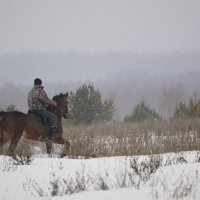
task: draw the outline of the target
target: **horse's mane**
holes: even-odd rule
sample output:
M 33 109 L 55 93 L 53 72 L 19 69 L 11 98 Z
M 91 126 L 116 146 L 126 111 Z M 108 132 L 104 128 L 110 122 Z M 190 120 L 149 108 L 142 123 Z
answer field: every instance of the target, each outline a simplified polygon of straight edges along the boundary
M 54 101 L 57 101 L 65 95 L 62 93 L 58 94 L 60 95 L 55 95 L 53 98 Z

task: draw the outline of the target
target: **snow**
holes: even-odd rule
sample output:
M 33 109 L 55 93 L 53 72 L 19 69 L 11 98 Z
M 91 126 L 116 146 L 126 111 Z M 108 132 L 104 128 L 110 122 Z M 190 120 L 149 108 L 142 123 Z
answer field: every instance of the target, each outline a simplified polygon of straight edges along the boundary
M 197 199 L 200 195 L 199 189 L 200 185 L 200 167 L 199 158 L 200 152 L 196 151 L 190 152 L 172 153 L 157 155 L 162 158 L 162 165 L 150 175 L 140 177 L 136 174 L 133 175 L 133 170 L 130 166 L 130 161 L 136 158 L 138 163 L 148 160 L 149 156 L 117 157 L 109 157 L 85 159 L 81 158 L 77 159 L 61 158 L 50 158 L 45 155 L 41 155 L 35 156 L 32 162 L 28 165 L 16 165 L 14 161 L 10 158 L 5 156 L 0 156 L 0 199 L 10 200 L 23 199 L 27 200 L 32 199 L 44 200 L 49 199 L 58 200 L 62 199 L 77 200 L 83 199 L 92 200 L 109 200 L 156 199 Z M 132 180 L 135 182 L 131 182 L 129 178 L 130 173 L 132 173 Z

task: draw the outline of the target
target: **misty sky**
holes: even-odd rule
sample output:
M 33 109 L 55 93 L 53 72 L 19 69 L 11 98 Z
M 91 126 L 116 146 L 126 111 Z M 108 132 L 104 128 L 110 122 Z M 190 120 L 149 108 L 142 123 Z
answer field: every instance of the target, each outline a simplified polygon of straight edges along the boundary
M 122 118 L 142 99 L 165 116 L 169 116 L 179 100 L 185 100 L 195 92 L 200 96 L 199 84 L 200 64 L 200 0 L 0 0 L 0 106 L 13 103 L 22 110 L 26 111 L 26 94 L 32 86 L 34 78 L 38 77 L 42 79 L 48 94 L 53 95 L 57 92 L 75 89 L 80 83 L 91 82 L 102 89 L 104 96 L 113 98 L 118 108 L 116 118 Z M 163 88 L 167 88 L 169 98 L 167 107 L 163 97 Z M 17 86 L 12 86 L 13 82 Z
M 84 62 L 76 65 L 59 60 L 53 65 L 54 61 L 45 57 L 46 53 L 67 54 L 75 52 L 84 53 L 94 55 L 107 52 L 120 52 L 136 54 L 143 54 L 172 53 L 177 52 L 186 53 L 200 53 L 200 0 L 0 0 L 0 67 L 1 71 L 0 80 L 20 83 L 24 80 L 32 82 L 32 78 L 39 77 L 43 78 L 49 81 L 54 81 L 58 79 L 64 80 L 64 76 L 75 81 L 95 78 L 97 79 L 106 77 L 114 72 L 130 68 L 123 63 L 116 67 L 106 65 L 101 61 L 92 60 L 91 58 Z M 23 53 L 35 53 L 36 55 L 43 53 L 42 58 L 34 60 L 35 57 L 29 55 L 20 57 Z M 10 53 L 19 55 L 19 57 L 6 57 Z M 76 63 L 79 57 L 74 57 Z M 86 64 L 91 66 L 92 61 L 93 69 Z M 64 75 L 68 73 L 68 77 Z
M 200 52 L 200 0 L 27 0 L 0 0 L 0 53 L 9 52 L 47 52 L 51 51 L 56 52 L 81 51 L 90 53 L 106 51 L 128 51 L 134 53 L 142 52 L 151 53 L 186 51 L 193 52 Z

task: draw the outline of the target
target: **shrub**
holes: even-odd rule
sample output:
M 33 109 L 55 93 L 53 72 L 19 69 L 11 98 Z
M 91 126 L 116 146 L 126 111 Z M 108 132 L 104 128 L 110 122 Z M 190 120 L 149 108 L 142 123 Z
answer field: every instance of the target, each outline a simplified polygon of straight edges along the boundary
M 17 109 L 15 105 L 14 104 L 10 104 L 4 108 L 0 107 L 0 111 L 4 111 L 8 112 L 17 111 Z
M 147 106 L 146 106 L 144 101 L 143 100 L 137 105 L 136 105 L 132 112 L 130 116 L 125 117 L 124 121 L 134 121 L 141 122 L 139 121 L 149 120 L 160 119 L 160 116 L 159 115 L 155 110 L 151 109 Z
M 173 116 L 173 118 L 193 118 L 200 117 L 200 99 L 197 99 L 196 94 L 195 92 L 193 97 L 190 97 L 188 104 L 186 104 L 182 102 L 181 101 L 175 110 Z

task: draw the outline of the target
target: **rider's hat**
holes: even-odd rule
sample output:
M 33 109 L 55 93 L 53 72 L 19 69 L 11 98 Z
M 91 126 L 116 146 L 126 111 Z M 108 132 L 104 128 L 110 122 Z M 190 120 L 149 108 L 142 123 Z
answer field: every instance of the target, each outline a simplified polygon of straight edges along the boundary
M 37 77 L 34 81 L 34 84 L 37 85 L 41 85 L 42 84 L 42 80 L 38 78 Z

